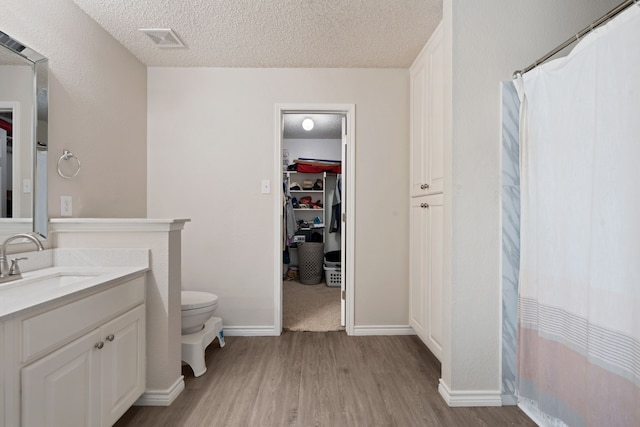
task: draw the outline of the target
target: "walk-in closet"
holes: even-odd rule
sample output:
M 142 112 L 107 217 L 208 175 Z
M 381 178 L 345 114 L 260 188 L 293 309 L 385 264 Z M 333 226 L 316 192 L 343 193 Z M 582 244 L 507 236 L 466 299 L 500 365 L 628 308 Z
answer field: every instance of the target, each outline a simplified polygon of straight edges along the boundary
M 283 218 L 282 248 L 283 252 L 283 329 L 299 331 L 332 331 L 345 329 L 341 324 L 341 241 L 342 237 L 341 216 L 343 165 L 342 161 L 343 143 L 343 114 L 299 113 L 288 113 L 283 116 L 282 162 Z

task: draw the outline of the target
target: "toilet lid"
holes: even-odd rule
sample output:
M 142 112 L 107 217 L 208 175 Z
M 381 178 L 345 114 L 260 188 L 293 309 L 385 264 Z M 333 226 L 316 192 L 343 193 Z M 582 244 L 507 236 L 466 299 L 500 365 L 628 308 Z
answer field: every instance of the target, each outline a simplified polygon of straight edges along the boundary
M 187 309 L 194 309 L 212 305 L 217 304 L 218 298 L 216 295 L 209 293 L 205 292 L 193 291 L 182 291 L 181 296 L 181 305 L 183 310 Z

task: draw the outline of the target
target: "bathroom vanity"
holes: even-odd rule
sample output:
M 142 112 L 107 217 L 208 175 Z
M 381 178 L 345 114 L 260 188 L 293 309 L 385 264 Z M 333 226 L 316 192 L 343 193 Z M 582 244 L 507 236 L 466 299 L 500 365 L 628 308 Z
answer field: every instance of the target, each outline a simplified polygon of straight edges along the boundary
M 144 393 L 146 363 L 145 276 L 148 269 L 148 250 L 128 250 L 124 257 L 131 259 L 130 254 L 137 253 L 138 265 L 124 266 L 114 260 L 112 252 L 83 250 L 84 258 L 94 258 L 91 262 L 72 262 L 68 265 L 54 265 L 23 273 L 23 279 L 0 285 L 0 385 L 0 427 L 27 426 L 111 426 Z M 103 265 L 96 261 L 96 255 L 101 255 L 105 261 Z M 65 255 L 53 259 L 69 258 L 68 250 Z M 36 259 L 38 253 L 28 255 Z

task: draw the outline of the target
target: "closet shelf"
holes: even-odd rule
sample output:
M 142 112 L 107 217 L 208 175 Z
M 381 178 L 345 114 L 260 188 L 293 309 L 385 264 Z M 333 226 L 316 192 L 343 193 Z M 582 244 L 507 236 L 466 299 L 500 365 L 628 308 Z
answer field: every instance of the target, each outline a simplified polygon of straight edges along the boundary
M 323 193 L 323 190 L 288 190 L 292 193 Z

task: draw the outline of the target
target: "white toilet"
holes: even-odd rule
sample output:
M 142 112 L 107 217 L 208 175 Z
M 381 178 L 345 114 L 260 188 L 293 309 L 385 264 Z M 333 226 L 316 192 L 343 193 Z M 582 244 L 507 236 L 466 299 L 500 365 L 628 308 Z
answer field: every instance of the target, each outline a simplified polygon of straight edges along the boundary
M 181 295 L 182 315 L 182 360 L 191 366 L 196 377 L 200 376 L 206 372 L 206 367 L 204 357 L 205 350 L 210 343 L 217 337 L 219 341 L 220 347 L 224 347 L 224 339 L 222 319 L 217 317 L 211 317 L 218 305 L 218 297 L 210 293 L 194 291 L 182 291 Z

